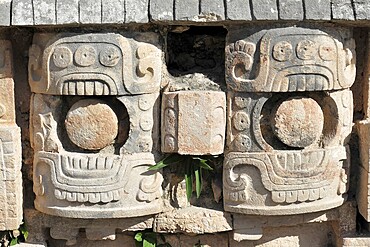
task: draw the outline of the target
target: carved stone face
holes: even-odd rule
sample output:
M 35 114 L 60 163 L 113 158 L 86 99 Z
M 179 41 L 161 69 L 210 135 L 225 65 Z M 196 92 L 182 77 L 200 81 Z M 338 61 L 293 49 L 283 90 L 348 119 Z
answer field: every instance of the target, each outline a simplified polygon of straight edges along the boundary
M 247 37 L 243 36 L 242 30 L 229 33 L 226 55 L 226 65 L 228 88 L 228 106 L 227 152 L 224 167 L 224 201 L 226 210 L 241 213 L 274 215 L 312 212 L 331 208 L 342 204 L 346 187 L 348 168 L 346 142 L 351 130 L 353 103 L 350 88 L 354 80 L 354 45 L 348 30 L 329 30 L 325 31 L 292 27 L 259 31 Z
M 36 34 L 30 52 L 29 72 L 31 88 L 34 93 L 31 104 L 31 128 L 32 144 L 35 152 L 34 165 L 34 190 L 36 194 L 35 207 L 42 212 L 66 217 L 81 218 L 105 218 L 128 217 L 151 214 L 161 211 L 160 201 L 162 176 L 158 173 L 148 172 L 148 167 L 155 164 L 154 155 L 158 147 L 159 106 L 158 102 L 161 67 L 161 52 L 157 43 L 153 44 L 139 41 L 135 34 Z M 145 34 L 144 40 L 158 40 L 158 36 L 151 34 Z

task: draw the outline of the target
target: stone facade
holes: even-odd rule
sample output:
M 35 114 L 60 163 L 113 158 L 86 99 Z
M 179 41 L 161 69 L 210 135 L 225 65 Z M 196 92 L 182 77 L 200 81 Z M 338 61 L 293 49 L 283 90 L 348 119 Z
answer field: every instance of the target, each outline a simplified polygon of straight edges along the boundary
M 30 236 L 20 246 L 107 246 L 136 246 L 135 237 L 140 232 L 144 241 L 151 240 L 166 246 L 207 246 L 228 247 L 251 246 L 370 246 L 370 157 L 370 89 L 369 2 L 360 0 L 211 0 L 96 0 L 0 0 L 0 230 L 17 234 L 17 230 L 24 221 Z M 0 245 L 7 246 L 5 239 L 0 239 Z

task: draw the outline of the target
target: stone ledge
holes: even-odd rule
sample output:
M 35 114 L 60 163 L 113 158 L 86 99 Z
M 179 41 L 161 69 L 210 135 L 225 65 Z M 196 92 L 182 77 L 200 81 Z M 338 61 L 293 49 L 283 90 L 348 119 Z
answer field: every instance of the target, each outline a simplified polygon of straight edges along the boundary
M 312 0 L 308 1 L 298 0 L 265 0 L 251 1 L 233 0 L 223 1 L 219 0 L 215 1 L 181 0 L 182 1 L 115 0 L 96 1 L 92 5 L 88 0 L 49 0 L 45 1 L 33 0 L 6 0 L 0 2 L 0 26 L 28 26 L 51 25 L 80 24 L 112 24 L 133 23 L 168 22 L 174 24 L 185 21 L 193 23 L 234 21 L 254 21 L 279 20 L 286 21 L 299 20 L 322 21 L 332 20 L 347 21 L 357 21 L 370 20 L 370 14 L 368 14 L 370 7 L 370 2 L 354 0 L 352 5 L 351 0 Z

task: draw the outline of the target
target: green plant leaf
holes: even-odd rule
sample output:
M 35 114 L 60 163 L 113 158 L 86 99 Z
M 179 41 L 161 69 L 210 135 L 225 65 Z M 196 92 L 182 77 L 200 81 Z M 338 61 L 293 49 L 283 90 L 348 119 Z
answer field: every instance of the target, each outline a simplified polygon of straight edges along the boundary
M 143 247 L 156 247 L 156 243 L 154 243 L 150 241 L 149 241 L 146 239 L 144 239 L 143 242 Z
M 186 192 L 188 201 L 190 201 L 192 195 L 193 187 L 192 189 L 193 175 L 193 165 L 190 159 L 187 159 L 185 163 L 186 169 L 185 174 Z
M 160 161 L 153 166 L 149 167 L 148 169 L 149 171 L 154 170 L 158 170 L 163 168 L 171 164 L 175 164 L 180 162 L 183 158 L 181 155 L 175 154 L 171 154 Z
M 137 232 L 139 233 L 136 233 L 134 239 L 139 242 L 142 242 L 143 240 L 143 234 L 141 232 Z
M 198 166 L 197 165 L 194 169 L 195 181 L 196 190 L 196 194 L 197 198 L 199 198 L 201 193 L 202 187 L 202 183 L 201 168 Z
M 213 170 L 214 169 L 207 164 L 207 160 L 203 159 L 199 159 L 199 166 L 203 169 L 209 170 Z
M 18 244 L 18 238 L 13 238 L 10 243 L 10 246 L 13 246 Z

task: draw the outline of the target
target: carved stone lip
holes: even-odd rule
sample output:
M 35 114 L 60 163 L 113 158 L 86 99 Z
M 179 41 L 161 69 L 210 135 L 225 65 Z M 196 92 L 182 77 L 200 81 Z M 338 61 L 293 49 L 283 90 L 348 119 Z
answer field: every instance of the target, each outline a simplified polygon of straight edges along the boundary
M 111 191 L 124 188 L 128 181 L 127 177 L 131 172 L 134 167 L 142 165 L 154 165 L 154 158 L 152 153 L 144 153 L 117 155 L 75 154 L 68 152 L 63 152 L 62 154 L 46 152 L 42 151 L 35 154 L 35 163 L 38 167 L 41 163 L 48 165 L 50 168 L 50 178 L 53 185 L 58 189 L 73 192 L 90 193 Z M 80 168 L 83 160 L 84 167 Z
M 98 73 L 74 73 L 63 76 L 58 80 L 57 85 L 58 90 L 60 95 L 118 95 L 118 90 L 117 85 L 114 79 L 106 74 Z

